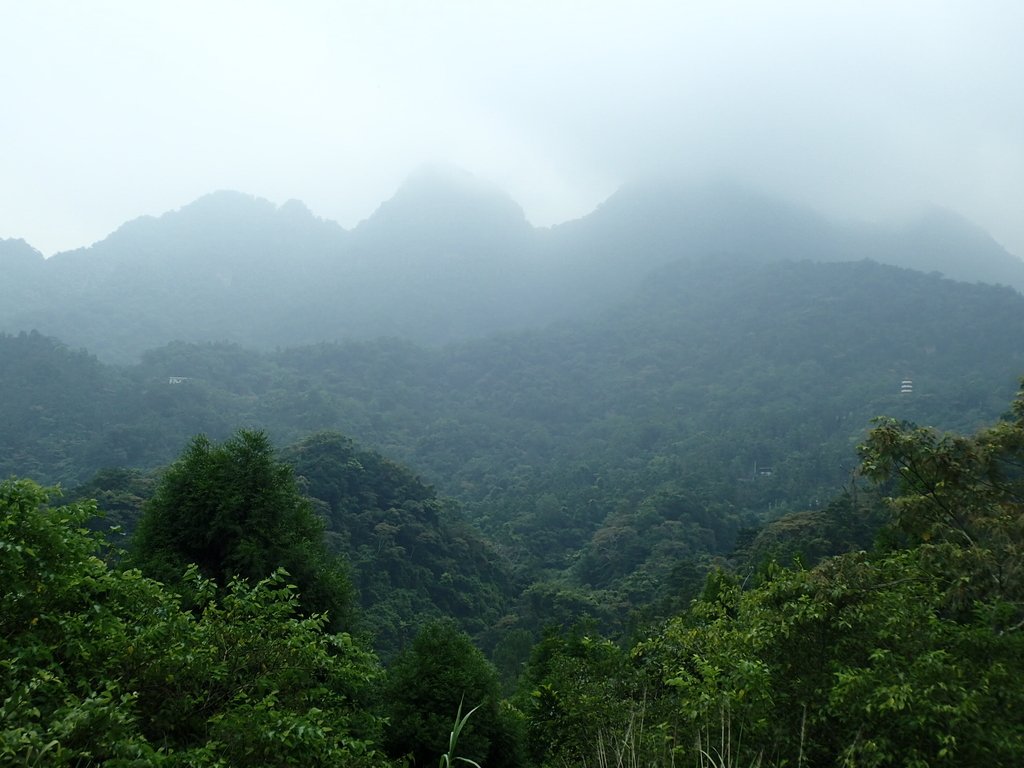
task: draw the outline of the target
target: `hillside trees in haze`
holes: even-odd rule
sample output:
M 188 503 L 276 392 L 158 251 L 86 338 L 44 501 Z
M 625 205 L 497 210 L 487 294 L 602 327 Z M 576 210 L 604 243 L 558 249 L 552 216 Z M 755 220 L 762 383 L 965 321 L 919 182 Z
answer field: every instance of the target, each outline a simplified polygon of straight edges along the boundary
M 455 618 L 462 629 L 477 637 L 500 620 L 519 588 L 510 573 L 509 565 L 451 499 L 441 498 L 409 470 L 337 433 L 315 433 L 273 455 L 279 470 L 291 469 L 296 488 L 317 518 L 314 527 L 320 526 L 329 553 L 349 563 L 348 573 L 360 606 L 357 629 L 371 637 L 375 649 L 386 661 L 408 644 L 424 620 L 445 616 Z M 162 486 L 163 500 L 152 500 L 163 476 L 183 474 L 190 465 L 182 459 L 168 470 L 147 472 L 125 469 L 103 469 L 87 483 L 74 489 L 71 499 L 96 499 L 104 517 L 91 524 L 117 543 L 129 540 L 144 512 L 182 492 L 171 494 Z M 199 540 L 178 529 L 185 513 L 160 514 L 189 551 L 172 556 L 158 550 L 149 567 L 159 568 L 158 559 L 173 561 L 160 576 L 171 581 L 180 559 L 199 559 Z M 212 493 L 202 506 L 193 499 L 180 502 L 200 518 L 194 522 L 210 536 L 217 531 L 217 506 L 226 494 Z M 283 557 L 281 536 L 270 546 L 261 539 L 267 535 L 258 528 L 249 534 L 250 545 L 268 558 Z M 234 509 L 241 537 L 252 509 Z M 186 456 L 206 440 L 198 438 L 183 452 Z M 190 475 L 189 484 L 197 487 L 201 483 Z M 200 473 L 211 477 L 215 472 L 203 468 Z M 218 451 L 225 446 L 210 445 L 209 450 Z M 171 542 L 176 551 L 184 545 Z
M 119 409 L 124 391 L 120 373 L 99 361 L 84 350 L 75 351 L 58 341 L 33 331 L 12 335 L 0 334 L 0 409 L 2 413 L 0 437 L 4 444 L 0 456 L 0 478 L 15 474 L 36 477 L 42 480 L 83 479 L 80 474 L 90 449 L 91 435 L 102 433 L 106 420 Z
M 38 471 L 41 480 L 79 484 L 105 466 L 157 467 L 172 460 L 176 449 L 199 431 L 221 441 L 239 424 L 258 424 L 282 446 L 324 429 L 336 430 L 408 467 L 459 503 L 464 519 L 486 532 L 519 581 L 537 584 L 514 610 L 513 630 L 541 631 L 540 614 L 570 618 L 584 604 L 622 618 L 642 605 L 678 605 L 678 590 L 735 548 L 741 531 L 792 512 L 818 517 L 839 489 L 848 485 L 867 422 L 879 413 L 960 430 L 972 430 L 1000 414 L 1024 365 L 1024 348 L 1008 328 L 1024 326 L 1024 299 L 1009 289 L 959 283 L 872 263 L 755 265 L 741 260 L 666 267 L 630 300 L 594 317 L 432 350 L 397 340 L 322 345 L 262 353 L 227 344 L 173 344 L 147 353 L 139 365 L 115 369 L 39 335 L 1 337 L 0 418 L 15 428 L 0 433 L 7 472 Z M 348 556 L 396 557 L 364 589 L 399 596 L 397 585 L 452 574 L 428 604 L 471 613 L 460 594 L 483 594 L 460 580 L 509 583 L 475 564 L 484 550 L 470 537 L 439 532 L 438 559 L 412 564 L 373 538 Z M 399 504 L 358 509 L 357 517 L 336 518 L 376 524 L 400 517 L 412 532 L 433 524 L 436 503 L 412 496 L 412 513 Z M 21 386 L 50 368 L 64 372 L 29 390 Z M 406 634 L 396 613 L 380 623 Z M 900 395 L 899 381 L 912 376 L 914 393 Z M 688 562 L 690 576 L 667 565 L 669 559 Z M 469 564 L 463 573 L 442 564 L 451 558 Z M 67 421 L 43 418 L 78 406 Z M 340 466 L 348 462 L 348 450 L 338 445 Z M 168 384 L 169 376 L 188 376 L 183 384 Z M 816 556 L 837 552 L 822 544 Z M 508 605 L 494 594 L 488 605 Z
M 655 270 L 675 262 L 694 263 L 719 254 L 761 265 L 789 259 L 840 262 L 868 259 L 929 272 L 940 271 L 955 279 L 1024 286 L 1024 265 L 976 227 L 947 212 L 929 211 L 902 225 L 848 225 L 730 185 L 640 184 L 624 188 L 584 218 L 547 229 L 532 228 L 508 194 L 452 169 L 426 169 L 414 175 L 369 218 L 350 231 L 316 217 L 297 200 L 279 206 L 238 192 L 216 192 L 163 216 L 135 219 L 92 246 L 45 259 L 22 242 L 0 240 L 0 272 L 11 278 L 0 287 L 0 332 L 35 329 L 115 362 L 132 364 L 144 350 L 174 341 L 229 341 L 264 350 L 322 342 L 393 337 L 434 345 L 545 326 L 553 321 L 591 315 L 627 298 Z
M 629 654 L 599 635 L 601 627 L 585 620 L 567 633 L 550 632 L 534 651 L 516 701 L 538 765 L 607 761 L 620 754 L 652 765 L 727 756 L 740 764 L 1013 765 L 1024 759 L 1024 702 L 1017 682 L 1024 671 L 1024 628 L 1021 581 L 1021 453 L 1024 448 L 1024 396 L 1021 391 L 1005 419 L 964 436 L 891 420 L 881 420 L 862 443 L 860 473 L 880 483 L 892 521 L 874 548 L 824 557 L 812 567 L 767 565 L 750 579 L 719 558 L 695 600 L 669 603 L 669 620 L 638 629 Z M 327 635 L 322 617 L 311 617 L 281 571 L 257 583 L 235 579 L 220 588 L 192 568 L 177 582 L 175 595 L 137 571 L 116 569 L 103 560 L 107 546 L 83 526 L 95 505 L 48 506 L 48 493 L 27 480 L 0 483 L 0 571 L 10 590 L 0 595 L 4 757 L 19 761 L 137 760 L 159 765 L 278 765 L 320 761 L 377 765 L 381 742 L 395 755 L 419 750 L 406 736 L 425 744 L 419 763 L 441 752 L 461 691 L 488 702 L 477 731 L 466 730 L 466 754 L 487 754 L 488 765 L 519 760 L 516 710 L 497 705 L 498 676 L 451 621 L 429 623 L 391 667 L 382 703 L 393 711 L 386 732 L 375 711 L 377 664 L 349 635 Z M 336 435 L 318 435 L 296 446 L 307 488 L 317 488 L 317 510 L 355 516 L 337 530 L 342 539 L 402 508 L 413 543 L 429 530 L 435 497 L 414 475 Z M 193 461 L 195 483 L 170 483 L 185 499 L 240 498 L 250 503 L 206 509 L 204 520 L 223 522 L 218 513 L 252 509 L 251 528 L 275 523 L 262 498 L 292 500 L 299 486 L 257 433 L 241 433 L 220 447 L 198 439 L 165 477 Z M 574 589 L 572 569 L 524 589 L 518 611 L 535 600 L 544 616 L 562 604 L 579 615 L 611 594 Z M 875 500 L 853 499 L 855 486 L 809 525 L 811 532 L 855 545 L 870 533 L 871 522 L 847 519 L 873 509 Z M 640 509 L 635 529 L 665 540 L 663 523 L 701 514 L 701 497 L 668 495 Z M 104 487 L 136 487 L 131 476 L 106 475 Z M 259 538 L 235 563 L 249 564 Z M 608 520 L 623 529 L 629 517 Z

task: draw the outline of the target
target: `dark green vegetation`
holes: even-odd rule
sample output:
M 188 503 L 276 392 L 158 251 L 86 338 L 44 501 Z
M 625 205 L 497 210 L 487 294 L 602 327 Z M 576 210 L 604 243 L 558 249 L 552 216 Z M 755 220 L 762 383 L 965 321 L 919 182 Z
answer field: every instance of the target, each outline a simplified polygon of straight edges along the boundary
M 10 763 L 238 765 L 433 763 L 447 748 L 457 714 L 471 711 L 452 754 L 490 766 L 612 763 L 764 765 L 996 765 L 1020 763 L 1022 614 L 1020 512 L 1024 400 L 997 423 L 1024 367 L 1024 299 L 1011 288 L 965 284 L 869 261 L 839 262 L 848 256 L 972 254 L 991 267 L 1000 251 L 978 234 L 941 216 L 911 233 L 854 232 L 729 191 L 703 197 L 626 190 L 586 220 L 545 232 L 531 230 L 507 198 L 457 186 L 444 192 L 422 177 L 350 234 L 289 205 L 281 209 L 226 194 L 160 219 L 133 223 L 93 249 L 44 263 L 16 247 L 0 313 L 30 306 L 0 339 L 0 473 L 68 487 L 66 507 L 28 480 L 3 485 L 0 753 Z M 19 324 L 35 316 L 78 329 L 114 366 Z M 312 328 L 326 338 L 394 333 L 405 336 L 276 348 L 310 338 Z M 205 339 L 210 329 L 263 350 Z M 425 348 L 408 339 L 462 340 Z M 223 206 L 245 227 L 226 227 Z M 974 437 L 909 426 L 914 421 Z
M 861 471 L 892 495 L 883 501 L 892 516 L 873 550 L 827 557 L 811 569 L 764 565 L 746 588 L 726 569 L 711 572 L 699 597 L 672 618 L 648 631 L 628 652 L 581 625 L 566 634 L 552 628 L 535 648 L 512 703 L 500 704 L 498 674 L 450 621 L 428 622 L 385 674 L 350 635 L 329 635 L 320 614 L 300 619 L 298 597 L 282 571 L 256 583 L 235 579 L 220 590 L 190 565 L 173 593 L 140 573 L 105 563 L 103 539 L 81 526 L 96 509 L 89 504 L 50 508 L 46 492 L 27 480 L 0 483 L 1 664 L 0 750 L 7 762 L 60 765 L 290 765 L 329 761 L 372 766 L 406 754 L 419 766 L 445 751 L 446 711 L 472 702 L 475 720 L 460 734 L 461 755 L 491 765 L 605 764 L 616 759 L 655 765 L 694 760 L 701 765 L 1015 765 L 1024 760 L 1024 693 L 1017 684 L 1024 669 L 1024 530 L 1021 525 L 1024 487 L 1024 391 L 1008 419 L 967 438 L 889 420 L 876 426 L 861 449 Z
M 86 482 L 121 504 L 140 488 L 97 487 L 94 473 L 106 467 L 155 468 L 167 463 L 195 433 L 224 440 L 240 425 L 260 425 L 279 446 L 307 444 L 284 452 L 324 514 L 336 550 L 375 567 L 354 573 L 366 605 L 371 598 L 392 648 L 408 635 L 409 584 L 416 584 L 418 607 L 457 617 L 490 651 L 522 629 L 535 638 L 547 622 L 571 623 L 582 610 L 626 635 L 637 623 L 679 606 L 714 561 L 749 543 L 746 531 L 787 513 L 802 513 L 809 524 L 849 482 L 856 463 L 854 450 L 871 418 L 881 413 L 967 431 L 998 415 L 1024 365 L 1019 336 L 1005 330 L 1024 327 L 1024 299 L 1009 289 L 959 283 L 871 263 L 763 265 L 718 261 L 662 268 L 630 300 L 588 319 L 431 350 L 397 340 L 323 345 L 260 354 L 227 344 L 171 345 L 146 353 L 138 365 L 117 369 L 34 334 L 0 337 L 0 419 L 0 470 L 73 487 Z M 311 440 L 309 434 L 333 429 L 413 468 L 461 510 L 380 457 L 369 458 L 342 438 Z M 494 543 L 486 546 L 458 520 L 469 520 Z M 501 632 L 485 639 L 479 632 L 504 615 Z M 400 541 L 387 533 L 396 525 L 427 526 L 432 532 L 403 527 Z M 913 395 L 899 395 L 900 380 L 913 377 Z
M 493 767 L 521 765 L 522 759 L 516 715 L 501 706 L 497 673 L 466 635 L 460 632 L 453 623 L 441 620 L 426 624 L 409 647 L 390 665 L 385 698 L 388 703 L 388 725 L 385 731 L 385 741 L 391 754 L 412 755 L 414 765 L 428 765 L 447 750 L 452 714 L 470 702 L 474 710 L 466 728 L 460 735 L 458 753 L 460 757 Z
M 311 503 L 299 492 L 290 467 L 276 462 L 265 434 L 243 430 L 219 447 L 202 436 L 195 438 L 178 461 L 168 468 L 148 502 L 134 535 L 130 562 L 149 576 L 175 586 L 188 565 L 196 566 L 201 576 L 225 587 L 236 577 L 255 582 L 270 576 L 279 568 L 284 568 L 297 585 L 304 613 L 326 614 L 330 629 L 352 629 L 352 593 L 344 562 L 327 553 L 323 522 L 314 514 Z
M 83 765 L 279 766 L 320 764 L 379 765 L 383 759 L 373 751 L 382 728 L 372 698 L 380 672 L 374 657 L 345 635 L 328 635 L 322 616 L 299 617 L 297 593 L 280 572 L 256 583 L 233 580 L 220 590 L 193 568 L 183 572 L 175 592 L 133 570 L 115 569 L 97 555 L 105 552 L 99 537 L 81 527 L 96 510 L 89 503 L 50 507 L 47 492 L 27 480 L 0 483 L 0 581 L 3 585 L 0 609 L 0 762 L 6 765 L 78 766 Z
M 1024 693 L 1015 681 L 1024 669 L 1024 594 L 1022 506 L 1024 478 L 1024 392 L 1016 399 L 1010 419 L 968 438 L 890 421 L 877 425 L 861 449 L 862 471 L 893 495 L 884 501 L 892 517 L 877 548 L 827 558 L 811 569 L 786 569 L 772 563 L 758 573 L 754 585 L 743 589 L 735 575 L 721 570 L 710 575 L 700 598 L 626 653 L 607 641 L 581 633 L 548 636 L 535 650 L 526 678 L 533 695 L 524 705 L 539 763 L 580 764 L 623 752 L 642 763 L 669 764 L 669 753 L 695 755 L 700 765 L 1016 765 L 1024 758 Z
M 432 617 L 452 617 L 467 631 L 478 635 L 504 616 L 516 592 L 506 563 L 474 527 L 467 523 L 451 500 L 439 499 L 434 491 L 403 467 L 374 452 L 360 449 L 349 439 L 335 433 L 317 433 L 284 450 L 281 458 L 294 468 L 302 487 L 325 518 L 328 545 L 351 563 L 364 614 L 362 625 L 373 635 L 376 647 L 386 656 L 408 644 L 420 623 Z

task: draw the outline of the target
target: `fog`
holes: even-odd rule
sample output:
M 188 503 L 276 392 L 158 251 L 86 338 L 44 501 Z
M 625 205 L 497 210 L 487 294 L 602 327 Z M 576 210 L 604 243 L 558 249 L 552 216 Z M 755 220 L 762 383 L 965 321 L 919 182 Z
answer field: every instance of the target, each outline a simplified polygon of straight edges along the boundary
M 508 190 L 535 225 L 549 225 L 585 214 L 623 183 L 650 176 L 725 177 L 844 218 L 885 219 L 930 203 L 954 209 L 982 226 L 1013 253 L 1024 253 L 1024 106 L 1019 78 L 1024 69 L 1024 5 L 1017 2 L 454 2 L 74 2 L 0 0 L 0 104 L 0 237 L 21 237 L 46 254 L 95 242 L 130 218 L 177 208 L 214 189 L 236 189 L 281 203 L 293 197 L 349 228 L 370 214 L 420 163 L 453 163 Z

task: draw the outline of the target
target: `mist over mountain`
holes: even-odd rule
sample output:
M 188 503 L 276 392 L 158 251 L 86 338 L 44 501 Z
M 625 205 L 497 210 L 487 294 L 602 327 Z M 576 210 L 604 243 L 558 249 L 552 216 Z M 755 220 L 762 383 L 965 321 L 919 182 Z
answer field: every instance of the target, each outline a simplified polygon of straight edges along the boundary
M 0 239 L 0 264 L 4 270 L 5 278 L 0 284 L 0 305 L 9 306 L 15 301 L 23 302 L 32 298 L 42 280 L 45 259 L 41 253 L 20 239 Z
M 21 239 L 6 239 L 0 238 L 0 257 L 8 264 L 13 268 L 34 266 L 44 261 L 42 254 Z
M 952 279 L 970 282 L 982 282 L 1007 285 L 1023 290 L 1021 259 L 1006 250 L 981 228 L 954 212 L 936 207 L 927 207 L 913 217 L 898 224 L 885 225 L 873 229 L 862 225 L 848 227 L 855 246 L 862 252 L 871 252 L 878 261 L 924 271 L 937 271 Z
M 370 217 L 350 231 L 313 215 L 300 201 L 280 205 L 236 192 L 216 192 L 163 216 L 134 219 L 97 244 L 45 259 L 22 241 L 3 241 L 0 264 L 7 275 L 0 312 L 0 331 L 38 330 L 115 361 L 130 362 L 147 348 L 172 341 L 232 341 L 259 348 L 385 336 L 436 344 L 531 327 L 595 310 L 628 297 L 651 270 L 671 262 L 731 256 L 764 263 L 782 260 L 845 261 L 867 258 L 960 279 L 1024 287 L 1024 264 L 971 224 L 950 213 L 933 209 L 901 225 L 836 224 L 813 212 L 727 184 L 701 185 L 655 183 L 625 187 L 586 217 L 548 229 L 533 228 L 509 195 L 457 169 L 427 166 L 416 173 Z
M 717 255 L 743 256 L 761 262 L 784 260 L 849 261 L 868 259 L 927 272 L 937 271 L 954 280 L 1003 284 L 1024 289 L 1024 261 L 1002 248 L 984 231 L 952 212 L 931 207 L 906 220 L 879 224 L 837 222 L 804 208 L 724 182 L 701 185 L 661 182 L 625 186 L 588 216 L 553 228 L 547 246 L 553 258 L 569 259 L 579 268 L 593 270 L 595 280 L 605 279 L 594 288 L 607 294 L 613 286 L 650 267 L 681 259 L 700 259 Z
M 371 216 L 356 227 L 353 233 L 357 250 L 381 251 L 381 257 L 404 258 L 426 255 L 439 248 L 453 255 L 473 255 L 477 259 L 487 258 L 489 248 L 520 250 L 529 243 L 532 230 L 520 206 L 505 192 L 456 167 L 434 165 L 421 167 L 407 179 L 391 199 L 383 203 Z

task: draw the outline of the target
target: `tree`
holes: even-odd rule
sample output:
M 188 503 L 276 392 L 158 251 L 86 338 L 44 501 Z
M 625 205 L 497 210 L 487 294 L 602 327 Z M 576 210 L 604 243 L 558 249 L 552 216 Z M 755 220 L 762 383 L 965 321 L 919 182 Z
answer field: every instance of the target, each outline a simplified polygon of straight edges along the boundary
M 661 756 L 658 743 L 644 734 L 645 700 L 642 681 L 623 650 L 610 641 L 585 632 L 595 630 L 594 621 L 580 623 L 564 634 L 551 626 L 534 649 L 521 681 L 517 700 L 525 714 L 529 749 L 536 765 L 595 765 L 622 764 L 622 755 L 629 754 L 629 764 L 657 764 Z
M 84 527 L 97 510 L 93 501 L 51 508 L 51 493 L 28 480 L 0 482 L 0 656 L 0 765 L 95 765 L 176 767 L 333 765 L 378 766 L 385 762 L 375 748 L 381 727 L 371 708 L 379 668 L 374 657 L 346 635 L 326 635 L 323 616 L 299 617 L 296 593 L 280 572 L 253 584 L 234 579 L 221 591 L 192 568 L 179 585 L 182 597 L 135 570 L 115 570 L 100 558 L 104 545 L 101 535 Z
M 1012 403 L 1010 417 L 971 436 L 941 433 L 936 430 L 890 419 L 880 420 L 861 449 L 863 474 L 892 491 L 888 500 L 896 530 L 928 555 L 929 568 L 944 582 L 948 608 L 967 618 L 982 605 L 988 605 L 996 629 L 1024 630 L 1024 388 Z
M 329 555 L 323 539 L 323 525 L 297 487 L 291 468 L 275 459 L 270 442 L 263 432 L 242 430 L 218 446 L 201 435 L 194 438 L 179 460 L 167 470 L 151 500 L 146 504 L 134 538 L 132 559 L 144 572 L 169 584 L 177 583 L 188 564 L 196 564 L 201 575 L 225 587 L 235 575 L 255 581 L 265 578 L 279 568 L 284 568 L 299 587 L 301 603 L 306 612 L 327 612 L 332 629 L 350 625 L 354 606 L 350 583 L 342 560 Z
M 1024 760 L 1024 727 L 1018 715 L 1024 703 L 1017 680 L 1023 672 L 1024 638 L 1020 633 L 994 633 L 984 622 L 963 623 L 943 614 L 942 583 L 928 572 L 922 550 L 916 548 L 872 556 L 860 552 L 831 558 L 810 570 L 773 569 L 765 581 L 749 592 L 728 584 L 696 603 L 690 614 L 670 621 L 660 635 L 634 649 L 634 655 L 666 689 L 664 710 L 677 726 L 679 747 L 689 750 L 699 738 L 702 749 L 731 752 L 737 764 L 882 765 L 1014 765 Z
M 452 721 L 460 706 L 464 712 L 478 707 L 459 736 L 459 755 L 491 768 L 518 764 L 518 748 L 509 716 L 501 710 L 497 672 L 453 621 L 445 619 L 432 621 L 423 627 L 409 648 L 398 657 L 389 670 L 386 697 L 389 709 L 389 722 L 385 736 L 386 749 L 395 757 L 410 755 L 416 766 L 432 764 L 446 751 Z
M 493 626 L 501 617 L 514 589 L 506 563 L 463 517 L 455 504 L 438 496 L 408 469 L 371 450 L 361 448 L 339 433 L 321 432 L 309 436 L 282 451 L 281 458 L 292 466 L 303 491 L 324 510 L 329 544 L 344 555 L 353 566 L 365 623 L 373 628 L 376 650 L 388 661 L 411 642 L 420 622 L 411 621 L 414 613 L 420 617 L 451 616 L 471 635 Z
M 634 655 L 672 695 L 663 696 L 683 735 L 701 739 L 697 751 L 726 753 L 740 763 L 949 766 L 1011 765 L 1024 763 L 1024 699 L 1018 682 L 1024 671 L 1024 587 L 1021 564 L 1024 535 L 1024 395 L 1015 400 L 1010 418 L 967 437 L 887 419 L 880 420 L 861 450 L 861 473 L 884 486 L 892 521 L 884 548 L 827 558 L 810 570 L 768 567 L 764 580 L 748 591 L 716 577 L 690 612 L 669 622 L 659 636 L 634 648 Z

